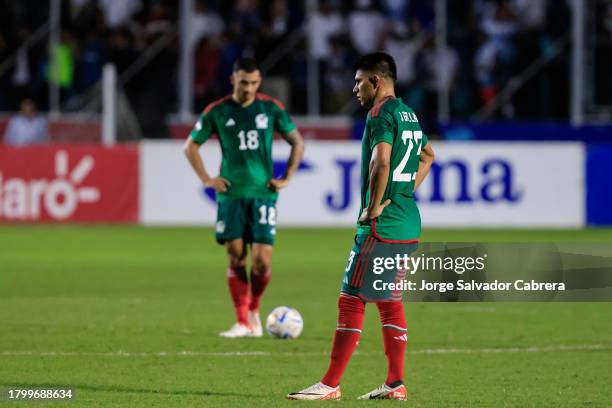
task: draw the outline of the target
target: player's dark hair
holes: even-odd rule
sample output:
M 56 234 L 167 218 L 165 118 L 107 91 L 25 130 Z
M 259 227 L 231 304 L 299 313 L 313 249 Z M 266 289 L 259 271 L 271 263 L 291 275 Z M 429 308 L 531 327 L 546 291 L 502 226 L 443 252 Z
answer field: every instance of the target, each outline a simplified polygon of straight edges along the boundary
M 257 70 L 260 70 L 259 66 L 257 62 L 254 58 L 244 57 L 236 60 L 233 65 L 233 72 L 236 72 L 242 70 L 248 73 L 251 73 Z
M 397 70 L 395 62 L 392 56 L 383 52 L 376 52 L 362 55 L 353 65 L 353 71 L 361 70 L 374 73 L 386 78 L 392 79 L 394 82 L 397 78 Z

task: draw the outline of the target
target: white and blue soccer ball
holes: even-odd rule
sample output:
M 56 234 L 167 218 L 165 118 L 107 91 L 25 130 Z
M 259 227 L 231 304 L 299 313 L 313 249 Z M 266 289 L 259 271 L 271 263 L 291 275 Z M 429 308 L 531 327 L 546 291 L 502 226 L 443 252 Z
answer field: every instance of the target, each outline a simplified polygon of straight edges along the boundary
M 303 329 L 303 319 L 299 312 L 293 308 L 285 306 L 279 306 L 272 311 L 268 316 L 266 320 L 266 328 L 268 333 L 273 337 L 283 339 L 295 339 L 300 335 Z

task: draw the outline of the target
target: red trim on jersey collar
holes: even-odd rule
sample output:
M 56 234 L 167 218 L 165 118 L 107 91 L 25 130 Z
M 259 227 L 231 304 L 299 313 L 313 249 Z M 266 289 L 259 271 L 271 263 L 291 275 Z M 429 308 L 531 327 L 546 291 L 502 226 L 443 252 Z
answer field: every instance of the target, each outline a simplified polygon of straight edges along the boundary
M 257 100 L 270 101 L 277 105 L 280 109 L 285 110 L 285 106 L 277 99 L 268 95 L 261 93 L 256 93 L 255 99 Z
M 376 220 L 375 218 L 372 222 L 372 235 L 378 240 L 385 243 L 418 243 L 420 239 L 404 240 L 395 240 L 385 239 L 379 236 L 376 232 Z
M 371 108 L 370 113 L 370 117 L 377 117 L 381 108 L 385 102 L 391 99 L 395 99 L 395 97 L 394 96 L 388 95 L 379 102 L 378 104 Z
M 204 114 L 206 114 L 215 107 L 220 104 L 232 98 L 232 97 L 231 93 L 230 95 L 226 95 L 226 96 L 216 100 L 207 105 L 205 109 L 203 111 Z
M 262 93 L 256 93 L 255 100 L 265 101 L 269 101 L 273 103 L 283 110 L 286 110 L 284 105 L 277 99 Z M 232 93 L 223 97 L 212 102 L 208 105 L 206 107 L 203 111 L 204 114 L 206 114 L 212 110 L 213 108 L 226 101 L 232 99 Z

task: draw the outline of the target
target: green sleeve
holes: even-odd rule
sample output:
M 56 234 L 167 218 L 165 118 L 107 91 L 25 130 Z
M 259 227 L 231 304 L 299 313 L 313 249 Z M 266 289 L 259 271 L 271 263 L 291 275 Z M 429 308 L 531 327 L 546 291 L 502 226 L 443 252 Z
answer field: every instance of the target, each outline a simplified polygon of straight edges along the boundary
M 215 131 L 214 121 L 213 121 L 211 112 L 209 112 L 201 115 L 195 125 L 190 134 L 191 138 L 198 144 L 204 144 L 208 139 Z
M 423 132 L 422 141 L 422 145 L 420 146 L 424 147 L 426 146 L 428 142 L 428 138 L 426 134 L 424 133 Z
M 371 117 L 368 122 L 368 126 L 370 127 L 371 140 L 370 141 L 370 149 L 374 149 L 376 145 L 382 142 L 385 142 L 393 145 L 394 139 L 393 122 L 390 114 L 386 112 L 380 112 L 380 114 L 375 117 Z
M 279 132 L 280 134 L 285 135 L 297 128 L 296 127 L 287 111 L 275 105 L 274 106 L 274 126 L 275 130 Z

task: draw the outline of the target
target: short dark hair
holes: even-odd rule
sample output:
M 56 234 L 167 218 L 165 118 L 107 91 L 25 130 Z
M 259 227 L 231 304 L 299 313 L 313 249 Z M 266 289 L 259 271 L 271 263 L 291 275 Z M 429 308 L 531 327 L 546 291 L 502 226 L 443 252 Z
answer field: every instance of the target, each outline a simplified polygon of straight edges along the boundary
M 394 82 L 397 78 L 397 70 L 395 62 L 392 56 L 383 52 L 375 52 L 373 53 L 369 53 L 362 56 L 354 63 L 353 67 L 354 71 L 361 70 L 372 72 L 393 80 Z
M 257 61 L 253 58 L 248 57 L 244 57 L 236 60 L 233 65 L 233 72 L 236 72 L 242 70 L 248 73 L 251 73 L 255 71 L 260 69 Z

